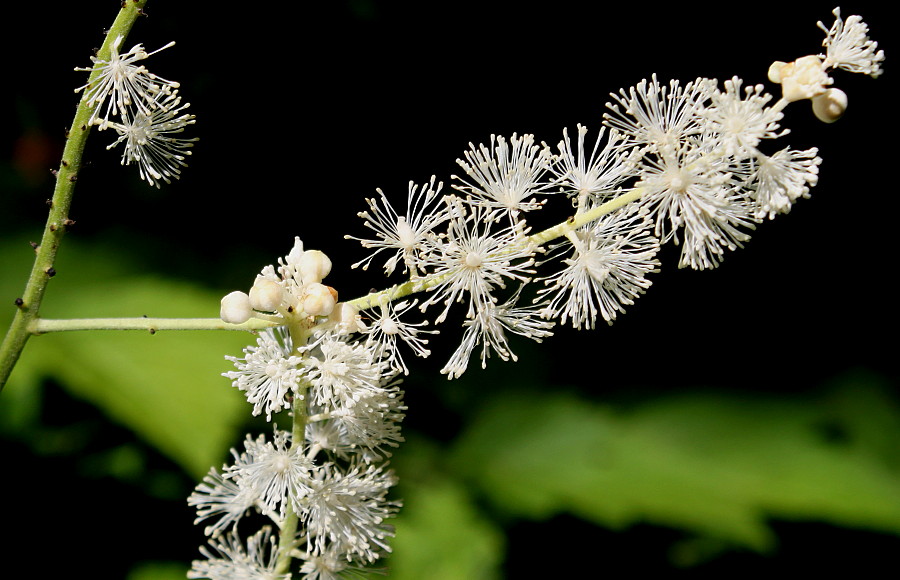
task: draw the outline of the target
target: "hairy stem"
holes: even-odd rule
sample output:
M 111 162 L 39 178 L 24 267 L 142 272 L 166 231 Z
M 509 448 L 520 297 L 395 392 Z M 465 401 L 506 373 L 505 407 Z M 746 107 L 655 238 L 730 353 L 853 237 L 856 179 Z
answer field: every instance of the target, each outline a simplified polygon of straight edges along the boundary
M 75 185 L 82 163 L 82 156 L 90 130 L 89 120 L 94 107 L 87 104 L 83 97 L 78 105 L 72 125 L 68 132 L 61 162 L 56 174 L 56 184 L 50 204 L 50 210 L 40 245 L 35 248 L 36 257 L 23 294 L 15 302 L 18 308 L 11 325 L 0 347 L 0 391 L 4 387 L 28 339 L 34 332 L 32 325 L 38 318 L 40 307 L 49 279 L 55 275 L 54 265 L 60 242 L 71 222 L 68 216 Z M 126 37 L 146 4 L 146 0 L 125 0 L 97 55 L 98 59 L 109 60 L 114 41 L 118 36 Z M 89 84 L 97 78 L 99 71 L 95 69 L 89 77 Z

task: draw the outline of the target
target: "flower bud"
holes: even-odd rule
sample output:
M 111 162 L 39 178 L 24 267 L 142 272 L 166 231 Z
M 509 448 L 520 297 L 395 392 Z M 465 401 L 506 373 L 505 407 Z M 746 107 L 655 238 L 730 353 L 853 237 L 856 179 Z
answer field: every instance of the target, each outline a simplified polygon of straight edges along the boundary
M 311 283 L 319 283 L 330 273 L 332 266 L 331 260 L 322 252 L 317 250 L 309 250 L 304 252 L 302 256 L 299 260 L 298 267 L 302 281 L 306 284 Z
M 844 113 L 847 107 L 848 103 L 847 95 L 839 89 L 833 88 L 829 88 L 821 95 L 817 96 L 812 99 L 812 106 L 815 116 L 820 120 L 826 123 L 832 123 L 841 117 Z
M 232 324 L 240 324 L 249 320 L 252 313 L 249 296 L 245 292 L 235 291 L 222 298 L 221 302 L 220 317 L 224 322 Z
M 281 306 L 284 296 L 283 288 L 276 281 L 262 277 L 258 277 L 254 285 L 250 290 L 249 297 L 250 304 L 254 310 L 268 312 L 274 312 Z
M 332 313 L 336 303 L 336 298 L 333 289 L 318 283 L 312 283 L 304 287 L 305 294 L 302 301 L 302 309 L 307 315 L 314 316 L 326 316 Z
M 348 303 L 338 303 L 329 316 L 329 322 L 337 328 L 340 333 L 351 333 L 358 332 L 365 330 L 366 326 L 359 315 L 359 309 Z

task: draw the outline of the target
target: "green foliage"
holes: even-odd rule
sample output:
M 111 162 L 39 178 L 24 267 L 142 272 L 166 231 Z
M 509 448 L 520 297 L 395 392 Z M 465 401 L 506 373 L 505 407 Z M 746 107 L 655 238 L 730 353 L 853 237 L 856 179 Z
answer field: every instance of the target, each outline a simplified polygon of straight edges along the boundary
M 168 332 L 150 336 L 138 331 L 62 332 L 31 338 L 3 394 L 2 408 L 7 424 L 35 414 L 41 380 L 52 378 L 64 386 L 74 397 L 88 401 L 170 457 L 197 479 L 212 467 L 221 463 L 229 446 L 235 444 L 235 426 L 245 421 L 247 410 L 242 397 L 220 374 L 230 368 L 224 354 L 238 354 L 250 337 L 246 333 L 206 332 Z M 137 267 L 101 248 L 84 248 L 68 242 L 55 267 L 59 274 L 51 283 L 42 313 L 45 318 L 113 317 L 128 316 L 178 317 L 217 316 L 220 294 L 188 284 L 140 274 Z M 0 261 L 8 273 L 23 273 L 20 280 L 7 273 L 0 282 L 0 296 L 16 296 L 21 289 L 31 256 L 26 243 L 0 245 Z M 0 326 L 7 327 L 12 309 L 5 307 L 0 315 Z
M 900 535 L 900 414 L 895 403 L 871 379 L 853 378 L 818 398 L 780 398 L 707 392 L 685 393 L 617 409 L 592 404 L 571 394 L 539 394 L 521 391 L 499 394 L 484 407 L 452 450 L 451 471 L 467 478 L 493 505 L 522 518 L 546 518 L 564 511 L 614 529 L 645 522 L 683 530 L 730 545 L 765 552 L 777 544 L 766 518 L 817 521 Z M 868 417 L 877 417 L 874 429 Z
M 504 373 L 505 381 L 488 381 L 496 390 L 479 389 L 478 405 L 467 404 L 467 425 L 459 437 L 442 447 L 410 432 L 393 463 L 402 480 L 396 495 L 404 500 L 388 565 L 391 578 L 500 578 L 504 552 L 503 526 L 517 519 L 544 519 L 566 513 L 614 530 L 645 522 L 684 531 L 695 537 L 672 551 L 681 564 L 691 564 L 730 547 L 769 552 L 778 545 L 768 519 L 821 522 L 900 535 L 900 409 L 877 378 L 861 375 L 845 378 L 816 396 L 794 397 L 714 392 L 678 393 L 625 405 L 600 405 L 550 386 L 530 387 L 529 373 Z M 74 397 L 89 402 L 182 466 L 195 482 L 239 441 L 250 410 L 241 394 L 218 375 L 230 367 L 223 355 L 239 353 L 253 338 L 242 332 L 162 332 L 150 337 L 139 331 L 59 333 L 31 339 L 0 401 L 0 428 L 10 434 L 36 424 L 44 379 L 54 379 Z M 188 284 L 142 274 L 138 266 L 111 252 L 67 242 L 46 299 L 45 317 L 164 316 L 216 316 L 220 294 Z M 84 470 L 130 482 L 142 470 L 134 448 L 124 445 L 84 460 Z M 27 244 L 0 244 L 0 258 L 7 273 L 0 281 L 0 296 L 16 296 L 31 263 Z M 147 563 L 135 568 L 132 579 L 182 577 L 185 565 Z M 71 431 L 35 442 L 79 452 Z M 0 324 L 7 324 L 12 308 L 0 309 Z M 159 481 L 157 497 L 169 496 L 165 481 Z M 459 396 L 457 383 L 452 383 L 448 397 Z

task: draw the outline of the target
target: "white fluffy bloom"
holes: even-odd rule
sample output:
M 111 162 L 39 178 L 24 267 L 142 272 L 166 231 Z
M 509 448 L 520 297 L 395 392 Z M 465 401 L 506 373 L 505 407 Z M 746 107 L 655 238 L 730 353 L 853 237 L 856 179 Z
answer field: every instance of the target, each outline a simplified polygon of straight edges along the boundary
M 308 370 L 308 379 L 311 384 L 308 397 L 311 404 L 328 409 L 335 409 L 352 406 L 365 395 L 382 391 L 381 384 L 387 370 L 387 365 L 374 356 L 373 352 L 364 344 L 352 344 L 330 333 L 325 333 L 309 354 L 305 362 Z
M 520 137 L 515 134 L 508 141 L 502 136 L 491 135 L 490 146 L 469 144 L 469 150 L 464 153 L 465 161 L 457 159 L 469 179 L 452 176 L 460 182 L 453 187 L 472 196 L 473 201 L 496 212 L 508 213 L 513 220 L 521 212 L 539 209 L 544 201 L 532 199 L 535 194 L 547 191 L 550 185 L 543 179 L 551 160 L 551 153 L 545 145 L 536 145 L 533 135 L 527 134 Z
M 288 580 L 291 574 L 276 574 L 275 569 L 279 559 L 278 541 L 270 527 L 265 527 L 248 539 L 246 549 L 236 529 L 232 530 L 223 538 L 213 540 L 210 544 L 212 551 L 202 546 L 199 551 L 208 559 L 194 561 L 187 576 L 190 579 L 231 580 Z
M 373 319 L 366 332 L 366 344 L 371 347 L 377 357 L 384 359 L 390 367 L 399 372 L 409 374 L 398 346 L 398 339 L 411 348 L 416 355 L 424 358 L 429 356 L 430 352 L 426 347 L 428 340 L 418 335 L 422 333 L 437 334 L 438 330 L 425 330 L 421 327 L 427 325 L 428 321 L 413 324 L 401 321 L 400 316 L 410 310 L 418 304 L 418 299 L 413 301 L 389 302 L 380 304 L 378 317 Z
M 885 58 L 883 50 L 877 50 L 878 43 L 868 38 L 868 27 L 859 15 L 851 15 L 844 21 L 841 17 L 839 8 L 835 8 L 833 12 L 836 19 L 830 30 L 821 22 L 817 24 L 827 34 L 822 46 L 826 46 L 825 66 L 840 68 L 851 72 L 867 74 L 874 78 L 882 74 L 881 64 Z
M 682 86 L 679 81 L 673 80 L 667 85 L 661 85 L 654 74 L 649 83 L 645 78 L 627 92 L 620 90 L 619 94 L 611 93 L 614 103 L 606 103 L 611 113 L 604 113 L 604 124 L 619 131 L 623 138 L 622 147 L 647 147 L 655 151 L 672 148 L 701 132 L 702 124 L 697 114 L 698 109 L 708 97 L 712 87 L 712 80 L 699 79 Z
M 189 103 L 181 104 L 181 99 L 177 92 L 168 95 L 162 100 L 154 103 L 146 110 L 139 109 L 131 113 L 125 111 L 122 115 L 122 122 L 104 121 L 100 126 L 101 130 L 111 126 L 120 136 L 107 149 L 113 148 L 124 142 L 124 148 L 121 159 L 123 165 L 138 164 L 140 176 L 151 185 L 160 187 L 160 180 L 168 183 L 180 177 L 181 168 L 186 166 L 185 157 L 191 155 L 190 149 L 197 138 L 185 139 L 174 136 L 183 132 L 186 126 L 196 123 L 194 115 L 183 112 L 189 107 Z
M 711 133 L 715 142 L 725 155 L 746 158 L 755 156 L 757 152 L 756 148 L 761 139 L 777 138 L 786 134 L 787 130 L 780 132 L 778 122 L 783 116 L 780 111 L 766 105 L 771 99 L 771 95 L 763 93 L 763 85 L 745 87 L 743 98 L 741 94 L 742 81 L 738 76 L 724 82 L 725 91 L 716 90 L 710 94 L 710 105 L 703 108 L 700 114 L 706 121 L 705 129 Z
M 488 208 L 476 205 L 467 211 L 461 207 L 459 215 L 450 220 L 446 240 L 443 240 L 435 254 L 429 257 L 427 264 L 433 268 L 433 278 L 440 282 L 430 288 L 434 294 L 420 306 L 423 311 L 429 306 L 438 302 L 444 302 L 444 311 L 435 319 L 438 323 L 445 319 L 452 304 L 463 299 L 464 295 L 469 294 L 467 317 L 472 318 L 477 312 L 495 304 L 495 298 L 490 294 L 497 288 L 504 288 L 507 280 L 512 279 L 525 282 L 534 271 L 528 268 L 533 264 L 534 247 L 525 241 L 523 230 L 517 225 L 495 230 L 495 223 Z
M 442 370 L 441 374 L 447 374 L 449 379 L 460 377 L 468 367 L 469 361 L 476 346 L 482 344 L 481 357 L 482 368 L 486 367 L 487 360 L 492 350 L 503 360 L 518 360 L 516 355 L 510 350 L 506 334 L 509 332 L 530 338 L 539 342 L 553 333 L 549 330 L 555 322 L 540 319 L 537 307 L 516 307 L 521 288 L 501 306 L 492 305 L 478 311 L 473 318 L 465 321 L 464 325 L 467 329 L 461 343 Z
M 610 132 L 604 148 L 600 147 L 606 128 L 601 128 L 589 156 L 586 156 L 585 138 L 589 129 L 579 123 L 577 127 L 577 147 L 573 147 L 566 130 L 563 130 L 563 140 L 558 144 L 559 154 L 549 169 L 556 178 L 555 182 L 564 193 L 575 199 L 579 211 L 583 211 L 589 202 L 597 203 L 614 194 L 617 188 L 624 180 L 633 175 L 634 162 L 630 153 L 619 148 L 617 143 L 622 139 L 616 130 Z
M 388 489 L 397 482 L 393 472 L 372 465 L 364 466 L 355 465 L 343 472 L 326 463 L 315 474 L 310 492 L 304 502 L 304 509 L 299 513 L 308 533 L 307 551 L 316 554 L 325 553 L 329 545 L 336 545 L 339 551 L 349 555 L 356 555 L 372 563 L 384 553 L 392 551 L 386 540 L 394 535 L 393 527 L 384 522 L 396 513 L 400 503 L 386 500 Z
M 243 489 L 247 489 L 257 496 L 260 508 L 263 512 L 279 521 L 283 521 L 289 504 L 294 506 L 295 510 L 309 490 L 309 480 L 312 463 L 303 453 L 302 446 L 291 446 L 291 433 L 275 429 L 272 442 L 267 442 L 262 434 L 255 440 L 248 435 L 244 443 L 245 451 L 239 454 L 234 449 L 230 450 L 235 459 L 233 464 L 225 468 L 224 477 L 232 479 Z
M 759 156 L 757 171 L 751 176 L 752 196 L 756 204 L 755 214 L 757 218 L 773 218 L 776 214 L 789 212 L 796 199 L 809 197 L 809 188 L 818 182 L 818 167 L 822 160 L 817 155 L 817 149 L 813 148 L 805 151 L 797 151 L 786 148 L 770 156 Z
M 408 271 L 415 278 L 419 273 L 419 259 L 430 247 L 430 240 L 436 227 L 451 217 L 447 209 L 440 207 L 442 182 L 435 185 L 435 178 L 433 175 L 429 183 L 418 186 L 412 182 L 409 183 L 406 212 L 401 215 L 393 207 L 380 189 L 375 190 L 381 195 L 379 201 L 371 198 L 366 200 L 371 212 L 361 212 L 357 214 L 365 220 L 365 226 L 373 230 L 377 239 L 364 239 L 351 236 L 344 236 L 348 239 L 359 240 L 364 248 L 375 248 L 375 252 L 362 261 L 353 265 L 354 268 L 361 266 L 364 270 L 368 268 L 374 257 L 383 251 L 393 252 L 384 265 L 386 274 L 390 275 L 402 260 L 404 273 Z
M 598 314 L 609 324 L 652 284 L 646 274 L 657 272 L 659 263 L 655 256 L 659 249 L 659 241 L 649 233 L 653 226 L 652 221 L 643 213 L 631 211 L 626 208 L 610 214 L 570 235 L 568 243 L 571 247 L 571 256 L 562 260 L 566 267 L 558 273 L 545 279 L 546 287 L 538 292 L 538 300 L 544 301 L 543 316 L 550 318 L 559 317 L 562 325 L 570 320 L 574 329 L 593 328 Z
M 123 114 L 131 108 L 148 116 L 157 105 L 156 101 L 162 96 L 170 94 L 171 90 L 178 87 L 179 83 L 163 79 L 151 73 L 142 65 L 134 64 L 176 44 L 172 42 L 148 54 L 140 43 L 124 53 L 120 53 L 119 48 L 124 38 L 121 34 L 113 41 L 109 60 L 102 60 L 92 56 L 93 67 L 77 67 L 76 71 L 92 72 L 99 71 L 97 78 L 85 85 L 75 90 L 75 92 L 84 91 L 83 100 L 90 106 L 94 107 L 89 123 L 100 123 L 99 117 L 106 121 L 113 115 Z M 105 111 L 99 115 L 105 101 Z
M 302 359 L 294 354 L 290 337 L 283 327 L 263 330 L 258 338 L 256 347 L 250 346 L 243 350 L 245 356 L 241 359 L 231 356 L 225 357 L 234 363 L 237 370 L 223 373 L 224 377 L 232 380 L 233 386 L 245 392 L 248 402 L 253 404 L 253 416 L 266 412 L 266 419 L 271 421 L 271 414 L 290 407 L 290 399 L 296 392 L 299 381 L 306 371 L 301 365 Z
M 215 468 L 211 468 L 209 472 L 196 487 L 194 492 L 188 497 L 188 504 L 197 508 L 197 516 L 195 524 L 210 518 L 218 518 L 215 523 L 206 527 L 204 531 L 206 535 L 216 536 L 239 521 L 246 512 L 257 505 L 258 495 L 255 489 L 248 487 L 242 488 L 236 481 L 226 478 Z
M 754 229 L 751 204 L 737 186 L 727 164 L 719 159 L 711 159 L 698 149 L 692 149 L 681 155 L 664 155 L 657 159 L 646 160 L 638 187 L 647 188 L 640 201 L 655 218 L 655 235 L 664 243 L 671 240 L 682 245 L 679 267 L 689 266 L 694 269 L 715 268 L 720 262 L 725 249 L 734 250 L 750 237 L 743 229 Z M 679 238 L 678 232 L 683 231 L 683 239 Z

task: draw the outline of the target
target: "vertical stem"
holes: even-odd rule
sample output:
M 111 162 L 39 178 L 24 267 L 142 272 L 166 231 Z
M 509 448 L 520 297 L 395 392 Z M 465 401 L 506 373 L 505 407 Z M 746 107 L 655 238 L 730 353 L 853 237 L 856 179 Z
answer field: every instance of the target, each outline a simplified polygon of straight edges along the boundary
M 55 274 L 54 265 L 60 242 L 71 222 L 68 217 L 75 185 L 82 163 L 82 157 L 90 129 L 89 120 L 93 108 L 82 98 L 78 105 L 72 125 L 68 132 L 62 158 L 56 176 L 56 184 L 50 204 L 50 211 L 40 244 L 35 249 L 36 255 L 33 267 L 22 296 L 14 301 L 18 308 L 11 325 L 0 347 L 0 391 L 4 387 L 27 341 L 33 333 L 32 325 L 38 319 L 40 306 L 49 280 Z M 97 55 L 98 59 L 109 60 L 114 40 L 119 36 L 126 38 L 147 0 L 125 0 Z M 94 81 L 99 74 L 99 70 L 94 70 L 89 77 L 89 83 Z
M 279 557 L 274 572 L 277 576 L 289 573 L 293 557 L 291 553 L 294 548 L 295 539 L 299 521 L 299 517 L 292 505 L 288 505 L 285 519 L 279 531 Z M 291 445 L 291 450 L 299 450 L 305 445 L 305 430 L 309 414 L 308 403 L 308 391 L 309 385 L 305 380 L 301 380 L 292 404 L 292 417 L 293 421 Z M 301 348 L 306 344 L 311 333 L 305 319 L 299 320 L 289 320 L 288 327 L 295 355 L 302 356 Z

